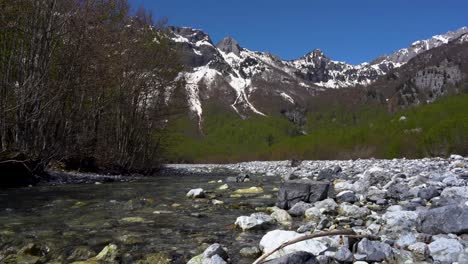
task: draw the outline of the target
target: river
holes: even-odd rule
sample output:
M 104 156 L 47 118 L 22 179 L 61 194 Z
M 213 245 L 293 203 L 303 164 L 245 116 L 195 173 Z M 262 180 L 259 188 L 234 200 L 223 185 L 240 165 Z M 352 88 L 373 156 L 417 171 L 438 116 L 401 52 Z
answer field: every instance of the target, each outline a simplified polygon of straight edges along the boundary
M 47 248 L 46 261 L 58 261 L 62 263 L 70 263 L 74 261 L 72 252 L 78 248 L 85 248 L 97 252 L 110 243 L 118 245 L 120 263 L 133 263 L 149 254 L 162 253 L 172 259 L 171 263 L 185 263 L 192 257 L 200 253 L 208 245 L 216 242 L 225 245 L 228 249 L 233 263 L 251 263 L 252 259 L 239 258 L 239 250 L 245 246 L 257 245 L 264 232 L 260 231 L 243 232 L 232 225 L 238 216 L 251 214 L 259 207 L 273 206 L 276 198 L 274 188 L 278 186 L 280 181 L 279 177 L 253 177 L 252 181 L 245 183 L 229 183 L 229 190 L 217 190 L 225 181 L 225 176 L 215 175 L 166 176 L 150 177 L 138 181 L 100 184 L 92 184 L 48 186 L 0 190 L 0 252 L 8 251 L 8 248 L 20 248 L 29 243 L 34 243 Z M 265 190 L 262 194 L 244 195 L 240 198 L 231 197 L 235 189 L 252 187 L 259 186 Z M 207 191 L 207 199 L 188 199 L 185 194 L 192 188 L 202 188 Z M 220 205 L 212 205 L 213 198 L 225 203 Z

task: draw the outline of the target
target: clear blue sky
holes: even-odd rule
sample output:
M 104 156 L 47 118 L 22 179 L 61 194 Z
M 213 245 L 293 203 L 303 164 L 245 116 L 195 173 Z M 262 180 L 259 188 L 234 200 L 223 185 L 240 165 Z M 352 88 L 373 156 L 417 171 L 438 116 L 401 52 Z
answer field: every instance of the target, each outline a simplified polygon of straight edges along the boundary
M 321 49 L 325 54 L 333 59 L 356 64 L 373 59 L 383 54 L 388 54 L 400 48 L 406 47 L 416 40 L 423 39 L 468 25 L 468 0 L 247 0 L 130 0 L 134 8 L 142 6 L 151 11 L 155 18 L 167 17 L 170 25 L 191 27 L 201 29 L 208 33 L 215 43 L 227 35 L 237 40 L 242 47 L 257 51 L 268 51 L 285 59 L 295 59 L 316 48 Z

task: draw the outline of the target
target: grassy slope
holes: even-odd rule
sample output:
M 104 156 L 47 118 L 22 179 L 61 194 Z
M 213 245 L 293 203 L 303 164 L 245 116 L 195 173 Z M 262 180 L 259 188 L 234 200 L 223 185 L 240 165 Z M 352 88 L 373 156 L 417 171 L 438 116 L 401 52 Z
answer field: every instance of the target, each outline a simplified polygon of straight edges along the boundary
M 227 162 L 251 160 L 308 159 L 341 159 L 375 157 L 380 158 L 440 156 L 452 153 L 468 154 L 468 93 L 441 99 L 435 103 L 404 110 L 394 114 L 388 114 L 384 108 L 365 106 L 352 111 L 337 107 L 316 113 L 309 113 L 306 128 L 307 135 L 301 135 L 298 128 L 279 116 L 262 117 L 256 116 L 243 120 L 234 114 L 211 108 L 203 125 L 204 130 L 202 136 L 188 118 L 179 120 L 172 124 L 166 154 L 169 160 L 175 162 Z M 407 121 L 399 121 L 400 116 L 407 116 Z

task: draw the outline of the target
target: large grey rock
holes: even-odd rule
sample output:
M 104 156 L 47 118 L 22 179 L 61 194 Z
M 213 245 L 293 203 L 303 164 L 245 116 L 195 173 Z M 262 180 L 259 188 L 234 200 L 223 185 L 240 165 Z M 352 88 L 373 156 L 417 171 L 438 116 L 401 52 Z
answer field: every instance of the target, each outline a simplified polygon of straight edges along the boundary
M 302 179 L 300 180 L 295 180 L 286 182 L 281 185 L 278 195 L 277 204 L 278 207 L 284 209 L 289 209 L 297 203 L 301 201 L 309 203 L 312 203 L 326 199 L 330 190 L 330 182 L 324 182 L 314 181 L 307 179 Z
M 292 216 L 303 216 L 306 210 L 312 207 L 313 207 L 313 205 L 309 203 L 306 203 L 302 201 L 301 201 L 297 203 L 288 210 L 288 213 Z
M 315 256 L 312 254 L 308 252 L 303 251 L 299 251 L 297 252 L 291 253 L 282 257 L 265 262 L 263 263 L 268 264 L 319 264 L 319 263 Z
M 237 218 L 235 224 L 243 230 L 256 229 L 262 229 L 267 227 L 275 223 L 275 221 L 271 216 L 264 213 L 254 213 L 249 216 L 241 216 Z
M 382 261 L 386 259 L 391 259 L 393 256 L 392 248 L 387 244 L 381 242 L 375 241 L 371 241 L 366 238 L 365 238 L 358 243 L 358 248 L 357 252 L 366 256 L 365 260 L 369 262 L 378 262 Z
M 459 256 L 463 251 L 463 245 L 459 241 L 455 239 L 440 238 L 433 241 L 435 242 L 430 243 L 428 247 L 430 256 L 436 261 L 443 264 L 447 264 L 457 262 Z
M 432 209 L 425 211 L 421 211 L 419 214 L 419 220 L 417 226 L 417 230 L 420 232 L 430 234 L 446 234 L 450 233 L 457 234 L 463 234 L 468 233 L 468 205 L 449 205 L 441 207 Z

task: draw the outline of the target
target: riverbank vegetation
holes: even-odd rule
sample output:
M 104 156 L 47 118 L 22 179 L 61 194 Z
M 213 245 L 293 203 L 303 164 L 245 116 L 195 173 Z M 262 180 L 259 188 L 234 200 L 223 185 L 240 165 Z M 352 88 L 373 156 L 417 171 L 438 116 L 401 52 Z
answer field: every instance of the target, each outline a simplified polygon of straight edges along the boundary
M 37 161 L 34 170 L 41 170 L 52 160 L 64 161 L 68 169 L 92 169 L 100 165 L 109 169 L 128 170 L 148 169 L 157 165 L 160 158 L 160 131 L 170 110 L 165 100 L 166 95 L 174 93 L 181 84 L 175 79 L 181 69 L 177 56 L 164 32 L 164 23 L 154 23 L 150 15 L 143 10 L 131 13 L 127 0 L 85 1 L 62 0 L 0 0 L 0 156 L 7 160 L 19 153 Z
M 468 154 L 468 116 L 465 110 L 468 103 L 468 93 L 443 98 L 433 103 L 410 108 L 390 114 L 384 106 L 372 105 L 362 105 L 351 110 L 339 105 L 329 105 L 308 113 L 306 125 L 302 127 L 297 127 L 280 116 L 261 117 L 257 115 L 243 120 L 234 114 L 213 110 L 205 117 L 203 135 L 196 132 L 188 119 L 175 122 L 168 141 L 167 157 L 173 162 L 228 162 L 254 160 L 315 159 L 394 158 L 398 157 L 417 158 L 429 156 L 445 156 L 451 153 Z

